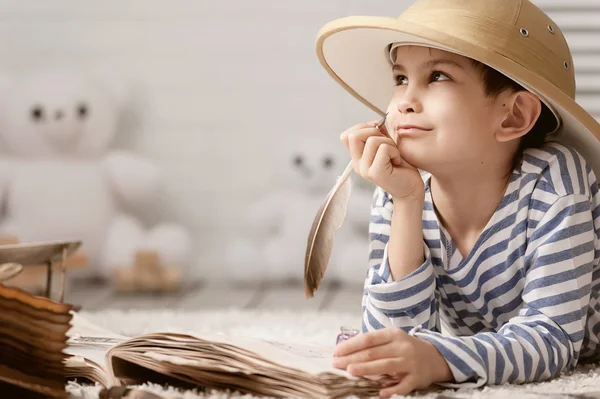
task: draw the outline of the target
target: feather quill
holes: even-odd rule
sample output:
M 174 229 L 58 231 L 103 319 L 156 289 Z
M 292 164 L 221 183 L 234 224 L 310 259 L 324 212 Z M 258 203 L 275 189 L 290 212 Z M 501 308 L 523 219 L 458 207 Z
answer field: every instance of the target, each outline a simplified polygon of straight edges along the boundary
M 346 214 L 348 201 L 351 195 L 352 183 L 349 177 L 353 169 L 351 161 L 344 171 L 326 197 L 325 201 L 318 210 L 310 229 L 305 256 L 304 273 L 304 290 L 307 298 L 312 297 L 318 288 L 327 268 L 333 247 L 333 242 L 335 233 L 343 224 Z M 381 128 L 386 121 L 387 113 L 377 125 L 377 129 Z

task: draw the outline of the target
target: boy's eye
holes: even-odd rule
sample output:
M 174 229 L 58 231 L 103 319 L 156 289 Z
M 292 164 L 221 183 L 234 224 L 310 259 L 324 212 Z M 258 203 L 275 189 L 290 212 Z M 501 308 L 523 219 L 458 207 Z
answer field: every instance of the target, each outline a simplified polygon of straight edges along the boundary
M 449 76 L 442 72 L 436 71 L 431 74 L 431 81 L 442 81 L 451 80 Z M 396 76 L 395 77 L 395 81 L 396 85 L 407 85 L 408 83 L 408 79 L 406 76 L 402 75 L 398 75 Z
M 435 81 L 439 81 L 450 80 L 450 78 L 445 74 L 441 72 L 433 72 L 432 75 L 432 80 Z
M 408 84 L 408 79 L 406 76 L 402 75 L 398 75 L 394 77 L 396 85 L 403 85 Z

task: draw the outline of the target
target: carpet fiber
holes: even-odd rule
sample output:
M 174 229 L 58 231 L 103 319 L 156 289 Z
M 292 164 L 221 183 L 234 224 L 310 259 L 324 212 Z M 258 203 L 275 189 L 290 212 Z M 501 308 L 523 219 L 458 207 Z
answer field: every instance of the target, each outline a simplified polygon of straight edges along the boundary
M 179 311 L 121 311 L 81 312 L 81 315 L 97 325 L 128 336 L 160 331 L 165 332 L 198 333 L 220 333 L 268 338 L 324 343 L 333 345 L 341 325 L 360 327 L 360 318 L 355 314 L 347 314 L 320 312 L 256 311 L 231 310 L 185 312 Z M 427 399 L 470 398 L 468 399 L 509 397 L 546 399 L 571 398 L 600 398 L 600 365 L 581 367 L 557 379 L 547 382 L 514 386 L 494 386 L 481 389 L 447 390 L 425 394 L 416 394 L 411 396 Z M 250 395 L 244 395 L 234 392 L 217 391 L 207 392 L 185 391 L 145 383 L 143 388 L 168 399 L 180 398 L 184 399 L 203 398 L 254 398 Z M 100 386 L 81 385 L 75 382 L 66 386 L 71 399 L 95 399 L 99 397 Z

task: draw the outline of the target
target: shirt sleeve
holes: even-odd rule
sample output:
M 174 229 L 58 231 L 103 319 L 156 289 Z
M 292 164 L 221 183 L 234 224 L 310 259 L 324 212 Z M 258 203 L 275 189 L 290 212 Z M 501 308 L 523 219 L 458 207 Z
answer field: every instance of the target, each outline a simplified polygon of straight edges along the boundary
M 533 227 L 525 254 L 524 278 L 525 282 L 521 296 L 523 303 L 518 315 L 509 320 L 496 332 L 479 333 L 472 336 L 450 337 L 416 327 L 410 334 L 429 341 L 434 344 L 447 361 L 454 378 L 453 383 L 438 383 L 445 387 L 479 387 L 485 384 L 489 385 L 540 381 L 555 377 L 565 370 L 577 364 L 584 337 L 592 282 L 592 271 L 595 255 L 595 233 L 590 201 L 586 195 L 569 195 L 556 200 L 537 224 Z
M 370 237 L 369 252 L 369 269 L 364 286 L 362 305 L 362 331 L 366 332 L 388 327 L 396 327 L 401 328 L 407 332 L 417 326 L 432 330 L 439 331 L 438 305 L 435 276 L 429 250 L 425 244 L 424 263 L 413 272 L 403 278 L 396 280 L 392 279 L 387 252 L 391 228 L 391 221 L 393 206 L 391 198 L 383 189 L 377 188 L 374 193 L 369 230 Z

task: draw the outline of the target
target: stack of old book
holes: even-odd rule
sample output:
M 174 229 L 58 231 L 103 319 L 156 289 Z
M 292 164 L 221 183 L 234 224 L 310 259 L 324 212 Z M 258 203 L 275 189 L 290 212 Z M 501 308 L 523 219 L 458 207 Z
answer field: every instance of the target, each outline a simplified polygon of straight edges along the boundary
M 71 253 L 79 245 L 76 243 L 49 243 L 36 245 L 21 244 L 0 246 L 0 391 L 3 397 L 25 397 L 68 398 L 65 387 L 66 378 L 64 362 L 68 356 L 63 351 L 67 346 L 67 331 L 71 328 L 72 306 L 54 301 L 48 298 L 32 295 L 17 287 L 8 287 L 1 282 L 13 276 L 21 269 L 30 264 L 49 264 L 55 260 Z
M 7 384 L 14 385 L 15 393 L 20 388 L 39 393 L 41 397 L 61 398 L 66 397 L 65 384 L 66 379 L 64 366 L 64 362 L 67 356 L 62 352 L 66 347 L 67 338 L 66 333 L 70 328 L 72 306 L 65 304 L 60 304 L 41 297 L 35 297 L 17 288 L 9 287 L 0 284 L 0 380 Z M 0 391 L 4 391 L 9 388 L 5 386 Z

